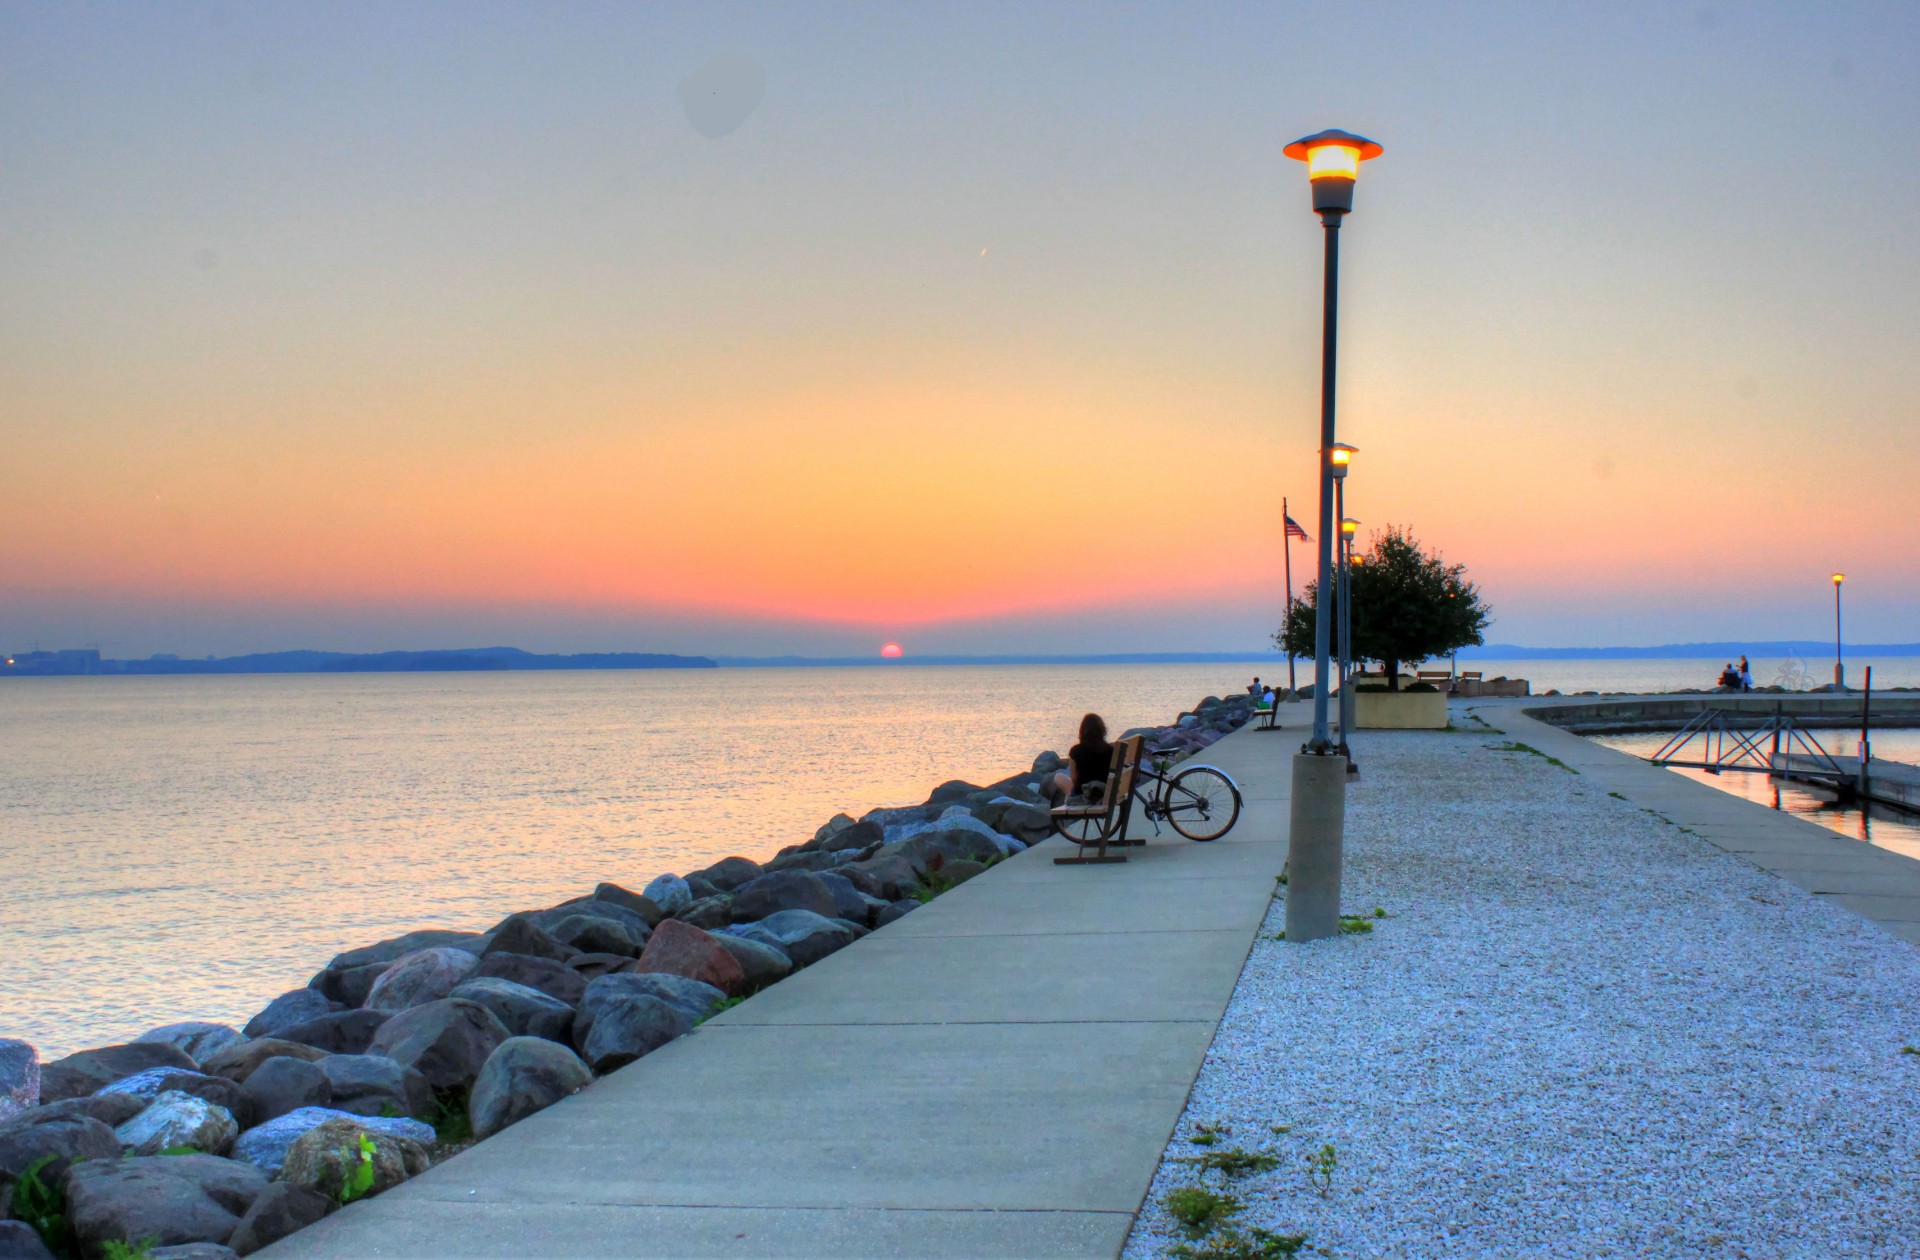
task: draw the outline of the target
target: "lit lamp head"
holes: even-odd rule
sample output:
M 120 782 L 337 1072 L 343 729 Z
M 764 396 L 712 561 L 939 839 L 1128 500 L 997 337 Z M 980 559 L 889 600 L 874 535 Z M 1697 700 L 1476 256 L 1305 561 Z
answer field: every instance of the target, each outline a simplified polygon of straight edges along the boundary
M 1832 576 L 1832 580 L 1836 587 L 1840 585 L 1845 579 L 1845 574 L 1836 572 Z
M 1353 455 L 1357 453 L 1358 448 L 1344 443 L 1335 443 L 1329 448 L 1332 477 L 1343 479 L 1346 475 Z
M 1360 522 L 1353 518 L 1346 518 L 1341 521 L 1341 533 L 1343 538 L 1350 543 L 1355 539 Z
M 1313 209 L 1320 214 L 1343 214 L 1351 211 L 1353 190 L 1361 162 L 1377 157 L 1383 152 L 1382 146 L 1363 137 L 1337 129 L 1330 129 L 1288 144 L 1284 150 L 1286 156 L 1306 162 L 1313 195 Z

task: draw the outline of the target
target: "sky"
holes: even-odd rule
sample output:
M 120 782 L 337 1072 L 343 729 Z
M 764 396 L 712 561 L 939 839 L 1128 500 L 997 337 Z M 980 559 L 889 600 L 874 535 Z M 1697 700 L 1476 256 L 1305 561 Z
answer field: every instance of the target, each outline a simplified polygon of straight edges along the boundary
M 1920 6 L 1899 4 L 462 4 L 4 5 L 0 26 L 0 647 L 100 645 L 110 656 L 514 644 L 534 650 L 859 654 L 896 639 L 912 653 L 1237 650 L 1263 647 L 1283 604 L 1281 501 L 1316 536 L 1322 234 L 1288 141 L 1333 125 L 1380 140 L 1342 234 L 1340 438 L 1358 447 L 1347 509 L 1370 529 L 1401 524 L 1475 578 L 1495 613 L 1489 639 L 1546 647 L 1829 635 L 1833 570 L 1845 570 L 1849 641 L 1920 641 L 1920 128 Z

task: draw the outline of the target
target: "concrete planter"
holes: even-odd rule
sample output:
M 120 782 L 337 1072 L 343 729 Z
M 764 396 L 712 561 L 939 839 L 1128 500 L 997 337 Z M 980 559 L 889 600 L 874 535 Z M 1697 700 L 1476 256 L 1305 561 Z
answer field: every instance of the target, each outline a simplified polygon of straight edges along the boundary
M 1380 692 L 1358 691 L 1354 697 L 1355 726 L 1359 729 L 1444 729 L 1448 724 L 1447 694 L 1440 692 Z

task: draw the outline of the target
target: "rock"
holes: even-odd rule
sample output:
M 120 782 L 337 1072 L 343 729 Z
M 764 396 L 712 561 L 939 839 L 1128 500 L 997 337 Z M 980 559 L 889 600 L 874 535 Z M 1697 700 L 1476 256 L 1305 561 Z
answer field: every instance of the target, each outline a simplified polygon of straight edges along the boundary
M 691 873 L 684 877 L 695 903 L 699 901 L 719 894 L 722 890 L 697 873 Z
M 109 1128 L 116 1128 L 143 1110 L 149 1101 L 128 1095 L 104 1092 L 80 1098 L 42 1105 L 31 1112 L 31 1117 L 37 1122 L 67 1117 L 88 1117 L 99 1121 Z
M 929 851 L 942 852 L 951 857 L 964 857 L 972 860 L 989 861 L 1021 851 L 1026 846 L 1009 836 L 1002 835 L 970 814 L 956 812 L 926 824 L 910 825 L 889 833 L 891 841 L 924 840 L 933 846 Z M 882 853 L 895 846 L 891 842 Z
M 924 887 L 921 867 L 914 861 L 896 851 L 883 850 L 868 859 L 840 868 L 840 872 L 854 883 L 862 892 L 891 901 L 909 897 Z
M 576 974 L 589 982 L 602 975 L 632 969 L 636 959 L 627 955 L 607 953 L 578 954 L 569 960 L 568 965 Z
M 854 825 L 855 820 L 843 812 L 837 814 L 815 831 L 814 840 L 815 844 L 823 844 L 828 838 L 849 827 Z
M 190 1147 L 209 1155 L 225 1155 L 239 1134 L 239 1124 L 228 1110 L 186 1093 L 171 1090 L 162 1093 L 141 1112 L 116 1130 L 116 1138 L 136 1156 L 154 1156 L 178 1147 Z
M 664 874 L 651 881 L 643 891 L 643 895 L 660 907 L 664 914 L 670 915 L 690 904 L 694 898 L 685 880 L 671 874 Z
M 617 905 L 637 915 L 644 920 L 649 928 L 656 925 L 665 915 L 663 908 L 646 896 L 631 891 L 616 884 L 603 882 L 595 887 L 592 899 Z
M 833 917 L 839 910 L 832 892 L 815 873 L 795 870 L 780 870 L 764 875 L 740 887 L 734 894 L 732 912 L 735 922 L 755 921 L 784 910 L 809 910 L 824 917 Z
M 711 865 L 700 873 L 709 883 L 722 892 L 730 892 L 763 873 L 758 864 L 744 857 L 730 856 Z
M 946 862 L 939 873 L 947 882 L 950 887 L 957 886 L 984 872 L 988 867 L 983 863 L 962 859 Z
M 309 982 L 309 986 L 343 1008 L 357 1008 L 364 1004 L 373 984 L 391 963 L 376 962 L 335 969 L 330 968 L 317 973 Z
M 333 1007 L 327 996 L 318 989 L 308 987 L 287 992 L 276 998 L 245 1024 L 243 1031 L 245 1036 L 251 1038 L 278 1036 L 284 1029 L 321 1018 L 333 1011 Z
M 826 917 L 845 919 L 865 925 L 871 922 L 872 916 L 886 901 L 870 897 L 859 889 L 847 876 L 833 872 L 823 872 L 817 876 L 828 889 L 835 903 L 834 913 Z
M 189 1083 L 211 1079 L 207 1074 L 190 1069 L 164 1067 L 145 1070 L 109 1083 L 97 1092 L 126 1095 L 150 1102 L 167 1089 L 184 1089 Z
M 230 1247 L 208 1242 L 196 1242 L 156 1248 L 138 1253 L 146 1260 L 237 1260 L 239 1254 Z
M 233 1158 L 257 1167 L 269 1175 L 279 1173 L 293 1144 L 313 1129 L 331 1120 L 347 1120 L 379 1137 L 405 1139 L 426 1147 L 433 1143 L 436 1135 L 432 1127 L 418 1120 L 396 1117 L 375 1117 L 359 1116 L 334 1109 L 313 1107 L 301 1109 L 243 1132 L 233 1146 Z
M 1066 768 L 1066 763 L 1056 752 L 1044 751 L 1037 755 L 1031 767 L 1032 774 L 1045 776 L 1055 774 Z
M 435 1102 L 433 1090 L 421 1073 L 382 1055 L 334 1055 L 321 1059 L 315 1066 L 327 1080 L 333 1110 L 363 1116 L 379 1116 L 392 1113 L 418 1118 L 429 1114 Z
M 369 1009 L 394 1013 L 444 998 L 477 966 L 477 954 L 449 946 L 441 946 L 414 952 L 394 961 L 375 982 L 364 1005 Z
M 48 1157 L 55 1162 L 42 1170 L 41 1179 L 52 1187 L 69 1164 L 87 1160 L 118 1159 L 122 1146 L 113 1129 L 90 1116 L 48 1115 L 37 1109 L 0 1128 L 0 1186 L 9 1187 L 23 1176 L 27 1168 Z
M 53 1253 L 47 1249 L 36 1231 L 23 1220 L 0 1220 L 0 1260 L 55 1260 Z
M 807 851 L 796 850 L 776 857 L 767 863 L 765 869 L 769 873 L 785 871 L 816 872 L 824 871 L 847 861 L 858 854 L 858 849 L 845 852 Z
M 37 1050 L 24 1040 L 0 1039 L 0 1125 L 25 1110 L 38 1104 L 40 1100 L 40 1067 Z
M 332 1118 L 306 1132 L 289 1147 L 278 1179 L 284 1183 L 317 1193 L 339 1194 L 348 1175 L 370 1159 L 374 1177 L 366 1194 L 375 1195 L 425 1171 L 429 1165 L 428 1143 L 371 1130 L 365 1118 Z M 363 1137 L 372 1147 L 370 1155 L 362 1142 Z
M 695 1021 L 683 1010 L 659 998 L 636 992 L 613 995 L 597 1004 L 584 1027 L 575 1029 L 581 1056 L 596 1074 L 605 1074 L 623 1066 L 690 1031 Z
M 563 962 L 577 951 L 555 939 L 534 923 L 530 917 L 516 914 L 503 921 L 492 934 L 492 938 L 481 954 L 481 960 L 498 953 L 509 953 Z
M 1031 845 L 1051 834 L 1053 825 L 1048 808 L 1002 795 L 976 808 L 975 816 L 996 833 L 1007 833 Z
M 502 1043 L 487 1060 L 475 1082 L 469 1101 L 469 1113 L 475 1138 L 485 1138 L 585 1087 L 594 1079 L 590 1068 L 571 1049 L 546 1038 L 517 1036 Z
M 683 976 L 712 986 L 729 995 L 741 994 L 746 986 L 745 972 L 729 951 L 708 932 L 696 926 L 673 920 L 665 920 L 654 933 L 637 964 L 637 973 L 663 973 Z
M 469 979 L 500 978 L 533 988 L 571 1006 L 576 1006 L 584 993 L 587 981 L 563 961 L 506 953 L 484 956 Z
M 422 929 L 385 940 L 372 945 L 338 954 L 329 962 L 327 970 L 336 971 L 375 963 L 390 964 L 408 954 L 427 949 L 445 946 L 466 948 L 475 953 L 486 946 L 484 938 L 478 933 L 437 929 Z
M 553 938 L 571 947 L 575 953 L 611 953 L 630 958 L 639 954 L 644 936 L 638 940 L 619 922 L 598 916 L 575 914 L 549 925 L 548 931 Z
M 290 1057 L 309 1062 L 324 1058 L 327 1052 L 312 1046 L 275 1037 L 266 1037 L 231 1047 L 209 1058 L 203 1067 L 208 1074 L 220 1076 L 238 1083 L 244 1083 L 252 1073 L 271 1058 Z
M 761 941 L 751 940 L 730 932 L 714 932 L 713 939 L 729 952 L 745 974 L 745 991 L 756 991 L 780 980 L 792 972 L 792 961 L 783 950 Z
M 529 917 L 543 930 L 552 933 L 556 925 L 569 918 L 583 915 L 588 917 L 612 921 L 623 927 L 637 945 L 643 945 L 652 928 L 647 918 L 619 903 L 595 898 L 579 898 L 548 909 L 537 912 Z
M 274 1182 L 256 1198 L 229 1238 L 229 1245 L 238 1256 L 246 1256 L 319 1221 L 334 1209 L 335 1201 L 329 1196 L 284 1182 Z
M 870 821 L 854 822 L 830 836 L 819 845 L 821 852 L 840 853 L 885 842 L 884 829 L 877 823 Z
M 280 1056 L 268 1060 L 252 1073 L 241 1087 L 252 1103 L 254 1123 L 261 1123 L 307 1106 L 326 1106 L 332 1103 L 332 1092 L 326 1073 L 315 1063 L 288 1056 Z
M 484 1005 L 460 999 L 441 999 L 398 1013 L 381 1026 L 369 1049 L 419 1071 L 434 1089 L 467 1088 L 494 1049 L 510 1035 L 505 1027 Z
M 137 1043 L 102 1047 L 78 1052 L 42 1065 L 40 1069 L 40 1097 L 42 1102 L 51 1102 L 93 1094 L 109 1083 L 149 1068 L 168 1067 L 192 1070 L 197 1066 L 191 1057 L 177 1047 L 163 1043 Z
M 796 968 L 808 966 L 856 940 L 860 931 L 852 925 L 805 910 L 784 910 L 755 923 L 735 927 L 736 934 L 777 947 L 787 954 Z
M 903 899 L 889 903 L 874 916 L 874 924 L 876 929 L 898 920 L 923 904 L 914 899 Z
M 226 1243 L 243 1215 L 266 1188 L 269 1177 L 257 1167 L 204 1154 L 89 1161 L 73 1166 L 66 1178 L 67 1218 L 82 1255 L 99 1256 L 108 1242 L 136 1242 L 158 1247 L 197 1242 Z
M 281 1039 L 302 1043 L 330 1053 L 362 1053 L 366 1051 L 374 1035 L 392 1013 L 372 1010 L 348 1010 L 321 1017 L 310 1022 L 285 1028 L 278 1034 Z
M 599 978 L 590 983 L 580 1006 L 574 1025 L 574 1045 L 583 1048 L 585 1038 L 600 1010 L 615 999 L 627 996 L 647 996 L 665 1001 L 685 1015 L 689 1027 L 710 1013 L 726 996 L 722 990 L 697 980 L 666 973 L 623 973 Z
M 963 799 L 972 794 L 981 790 L 980 786 L 956 779 L 945 782 L 935 789 L 929 796 L 926 804 L 935 805 L 944 805 Z
M 574 1011 L 570 1005 L 528 986 L 493 977 L 469 979 L 454 990 L 450 997 L 476 1002 L 490 1010 L 500 1021 L 512 1037 L 535 1037 L 564 1042 L 570 1039 Z
M 678 921 L 700 928 L 709 930 L 726 925 L 732 921 L 731 914 L 732 898 L 729 894 L 719 893 L 696 901 L 676 916 Z
M 134 1045 L 158 1042 L 173 1045 L 187 1053 L 198 1065 L 217 1052 L 248 1040 L 242 1032 L 224 1024 L 204 1022 L 185 1022 L 167 1025 L 150 1031 L 135 1039 Z

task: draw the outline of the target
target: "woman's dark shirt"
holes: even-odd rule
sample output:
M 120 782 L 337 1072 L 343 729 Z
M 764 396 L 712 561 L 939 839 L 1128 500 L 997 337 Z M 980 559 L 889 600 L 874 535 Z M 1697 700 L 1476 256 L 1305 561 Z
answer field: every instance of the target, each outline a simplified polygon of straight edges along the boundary
M 1080 786 L 1108 779 L 1114 747 L 1104 740 L 1093 744 L 1077 744 L 1070 750 L 1069 757 L 1075 769 L 1074 782 Z

